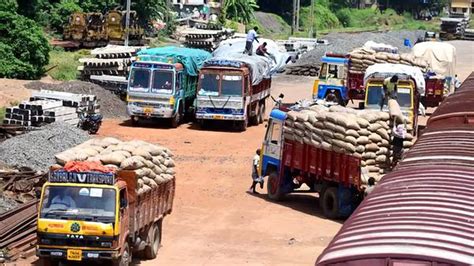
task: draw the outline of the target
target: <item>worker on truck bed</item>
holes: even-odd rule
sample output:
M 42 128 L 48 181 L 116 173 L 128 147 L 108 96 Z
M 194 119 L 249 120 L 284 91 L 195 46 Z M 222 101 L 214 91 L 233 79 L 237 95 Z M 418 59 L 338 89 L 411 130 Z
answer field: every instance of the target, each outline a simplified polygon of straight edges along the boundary
M 383 81 L 383 88 L 380 101 L 380 109 L 382 112 L 384 104 L 390 99 L 397 99 L 397 89 L 398 81 L 399 79 L 397 75 L 394 75 L 394 76 L 387 78 Z
M 256 192 L 256 186 L 259 182 L 260 184 L 260 188 L 263 189 L 263 179 L 259 177 L 258 172 L 258 168 L 260 160 L 261 149 L 257 149 L 256 151 L 256 155 L 253 157 L 252 166 L 252 184 L 248 192 L 251 193 L 258 194 L 260 193 Z
M 406 136 L 406 130 L 404 126 L 405 125 L 400 124 L 398 125 L 394 125 L 392 132 L 393 137 L 392 139 L 392 143 L 393 157 L 392 164 L 391 168 L 393 169 L 397 164 L 400 159 L 402 158 L 403 152 L 403 142 Z
M 253 42 L 256 41 L 257 41 L 258 44 L 259 42 L 257 38 L 257 33 L 258 27 L 254 27 L 254 28 L 248 31 L 246 39 L 246 44 L 244 53 L 245 53 L 251 56 L 253 52 Z

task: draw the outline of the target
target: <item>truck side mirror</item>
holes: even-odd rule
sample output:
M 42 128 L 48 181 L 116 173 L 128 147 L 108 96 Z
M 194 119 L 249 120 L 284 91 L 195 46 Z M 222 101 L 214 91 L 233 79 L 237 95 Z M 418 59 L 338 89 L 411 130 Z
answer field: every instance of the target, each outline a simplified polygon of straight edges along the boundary
M 365 109 L 365 102 L 359 102 L 359 109 Z

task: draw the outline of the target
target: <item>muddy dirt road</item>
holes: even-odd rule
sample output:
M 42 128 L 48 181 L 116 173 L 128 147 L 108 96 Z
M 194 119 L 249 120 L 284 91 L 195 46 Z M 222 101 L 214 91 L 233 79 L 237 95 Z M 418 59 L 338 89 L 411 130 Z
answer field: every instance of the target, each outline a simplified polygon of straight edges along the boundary
M 106 121 L 100 131 L 100 135 L 115 136 L 126 139 L 137 138 L 162 144 L 172 149 L 177 155 L 177 192 L 173 213 L 165 219 L 162 247 L 157 261 L 141 261 L 142 265 L 154 265 L 158 262 L 163 265 L 203 265 L 248 264 L 252 265 L 273 264 L 295 265 L 300 264 L 311 264 L 341 226 L 339 222 L 332 221 L 321 218 L 316 196 L 312 194 L 290 195 L 285 202 L 279 203 L 267 202 L 265 187 L 258 196 L 245 193 L 251 183 L 251 159 L 256 149 L 260 146 L 265 130 L 265 126 L 251 127 L 245 132 L 230 132 L 230 126 L 225 130 L 203 130 L 191 125 L 183 125 L 177 129 L 171 129 L 151 123 L 139 128 L 130 127 L 121 121 Z M 291 79 L 277 77 L 274 82 L 276 96 L 281 92 L 285 93 L 287 100 L 291 101 L 310 96 L 308 88 L 312 83 L 312 79 L 299 77 Z

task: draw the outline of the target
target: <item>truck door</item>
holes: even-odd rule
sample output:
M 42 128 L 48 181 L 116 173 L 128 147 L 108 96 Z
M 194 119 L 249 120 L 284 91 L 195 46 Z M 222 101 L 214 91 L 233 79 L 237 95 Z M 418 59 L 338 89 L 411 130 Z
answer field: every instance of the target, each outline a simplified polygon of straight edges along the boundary
M 278 169 L 280 165 L 281 158 L 282 136 L 282 120 L 270 119 L 268 124 L 267 131 L 263 145 L 262 157 L 262 168 L 261 170 L 264 175 L 268 175 L 267 171 L 272 171 L 269 169 L 275 169 L 278 173 Z
M 127 240 L 129 229 L 130 220 L 131 216 L 129 214 L 128 201 L 126 188 L 124 188 L 120 190 L 119 197 L 119 212 L 120 234 L 120 246 L 124 246 L 123 245 Z

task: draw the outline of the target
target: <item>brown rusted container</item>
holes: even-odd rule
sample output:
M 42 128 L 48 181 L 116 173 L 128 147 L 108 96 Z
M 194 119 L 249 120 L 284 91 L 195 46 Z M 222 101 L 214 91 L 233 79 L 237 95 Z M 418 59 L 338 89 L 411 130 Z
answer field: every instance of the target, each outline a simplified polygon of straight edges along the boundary
M 394 172 L 386 175 L 371 194 L 366 198 L 341 229 L 317 260 L 316 265 L 349 265 L 353 266 L 364 265 L 470 265 L 474 264 L 474 148 L 474 127 L 466 126 L 443 129 L 429 129 L 419 139 Z

